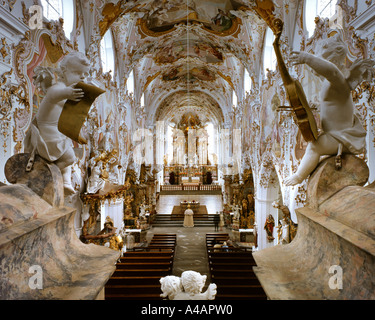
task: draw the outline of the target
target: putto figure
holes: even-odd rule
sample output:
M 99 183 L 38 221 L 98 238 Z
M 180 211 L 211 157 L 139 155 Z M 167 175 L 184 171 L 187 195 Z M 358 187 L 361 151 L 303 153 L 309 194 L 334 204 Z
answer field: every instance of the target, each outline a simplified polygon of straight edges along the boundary
M 55 163 L 60 169 L 62 173 L 64 184 L 64 189 L 69 193 L 75 193 L 71 183 L 71 166 L 76 159 L 71 139 L 61 133 L 58 129 L 58 124 L 59 118 L 66 100 L 79 101 L 84 97 L 83 89 L 75 88 L 76 84 L 84 80 L 88 74 L 90 67 L 88 59 L 81 53 L 75 52 L 66 55 L 60 64 L 59 77 L 57 82 L 53 84 L 53 74 L 50 69 L 39 67 L 35 69 L 35 74 L 34 81 L 36 85 L 41 87 L 45 93 L 45 95 L 32 122 L 31 126 L 27 133 L 25 141 L 25 152 L 30 152 L 32 155 L 36 153 L 46 160 Z
M 205 284 L 207 276 L 194 271 L 189 270 L 185 271 L 181 274 L 181 278 L 174 276 L 167 276 L 160 279 L 161 287 L 162 292 L 161 297 L 166 298 L 167 296 L 169 300 L 214 300 L 217 292 L 217 288 L 216 284 L 210 284 L 205 292 L 202 293 L 202 290 Z
M 350 68 L 348 77 L 344 64 L 347 53 L 347 49 L 345 44 L 338 33 L 333 36 L 320 42 L 320 46 L 317 51 L 317 56 L 304 52 L 292 52 L 291 59 L 293 65 L 302 64 L 306 64 L 310 67 L 320 76 L 324 78 L 321 90 L 320 109 L 320 115 L 323 132 L 315 141 L 309 142 L 304 156 L 296 173 L 284 181 L 286 186 L 292 186 L 301 183 L 315 169 L 319 162 L 320 156 L 327 155 L 337 155 L 337 166 L 340 167 L 340 158 L 342 153 L 360 154 L 364 151 L 366 144 L 365 140 L 366 132 L 358 119 L 354 113 L 355 108 L 352 100 L 351 91 L 355 89 L 358 84 L 365 80 L 369 81 L 373 78 L 374 72 L 373 67 L 375 63 L 373 60 L 367 59 L 355 61 Z

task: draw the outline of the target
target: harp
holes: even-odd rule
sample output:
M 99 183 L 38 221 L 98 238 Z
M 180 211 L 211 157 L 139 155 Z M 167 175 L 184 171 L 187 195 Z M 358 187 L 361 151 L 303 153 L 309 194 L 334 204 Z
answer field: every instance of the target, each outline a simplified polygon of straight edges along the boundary
M 59 131 L 73 140 L 81 144 L 87 144 L 87 142 L 84 138 L 80 136 L 80 132 L 83 125 L 86 119 L 91 106 L 95 100 L 99 96 L 106 91 L 93 85 L 88 84 L 80 82 L 74 87 L 82 89 L 84 93 L 84 97 L 79 101 L 67 100 L 64 105 L 58 123 L 58 129 Z

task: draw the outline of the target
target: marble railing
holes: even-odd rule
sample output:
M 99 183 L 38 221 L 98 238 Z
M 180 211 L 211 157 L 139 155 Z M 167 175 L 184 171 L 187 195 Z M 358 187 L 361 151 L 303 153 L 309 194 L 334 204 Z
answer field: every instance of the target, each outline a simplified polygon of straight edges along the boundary
M 257 266 L 254 270 L 262 285 L 269 299 L 296 299 L 301 300 L 340 299 L 375 299 L 375 232 L 375 182 L 364 188 L 369 172 L 364 161 L 352 155 L 346 155 L 343 159 L 343 167 L 339 170 L 335 170 L 334 157 L 323 160 L 310 178 L 307 191 L 307 205 L 303 208 L 297 209 L 298 228 L 297 235 L 291 243 L 261 250 L 253 253 Z
M 92 244 L 86 245 L 79 240 L 74 229 L 74 219 L 76 209 L 63 206 L 64 197 L 62 179 L 59 168 L 52 164 L 48 164 L 37 156 L 33 169 L 29 174 L 24 171 L 28 157 L 24 154 L 19 154 L 8 160 L 5 168 L 7 180 L 14 184 L 0 186 L 0 299 L 97 299 L 107 281 L 114 271 L 116 262 L 119 257 L 119 252 L 108 248 Z

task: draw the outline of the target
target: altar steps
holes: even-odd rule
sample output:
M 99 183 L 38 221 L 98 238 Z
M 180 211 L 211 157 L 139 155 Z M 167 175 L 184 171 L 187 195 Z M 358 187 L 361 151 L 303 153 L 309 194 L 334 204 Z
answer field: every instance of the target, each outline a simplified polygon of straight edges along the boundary
M 156 214 L 154 219 L 152 223 L 152 226 L 157 227 L 182 227 L 183 225 L 184 215 L 182 214 Z M 194 215 L 194 227 L 214 227 L 214 214 L 208 214 L 206 215 Z

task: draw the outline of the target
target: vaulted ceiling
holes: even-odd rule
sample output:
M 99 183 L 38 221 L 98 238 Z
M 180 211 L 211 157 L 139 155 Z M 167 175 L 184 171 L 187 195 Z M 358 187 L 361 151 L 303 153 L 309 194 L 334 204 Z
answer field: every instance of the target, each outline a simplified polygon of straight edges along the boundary
M 147 122 L 151 124 L 162 117 L 171 121 L 177 121 L 183 114 L 182 110 L 199 113 L 201 118 L 218 124 L 230 121 L 233 91 L 241 98 L 243 94 L 243 74 L 246 67 L 254 83 L 258 81 L 260 70 L 266 24 L 250 9 L 252 1 L 213 0 L 209 1 L 177 0 L 144 1 L 121 1 L 116 5 L 111 3 L 107 4 L 108 18 L 105 24 L 101 26 L 103 35 L 105 30 L 112 26 L 118 60 L 120 78 L 126 79 L 131 70 L 134 70 L 136 85 L 135 99 L 139 100 L 144 93 Z

